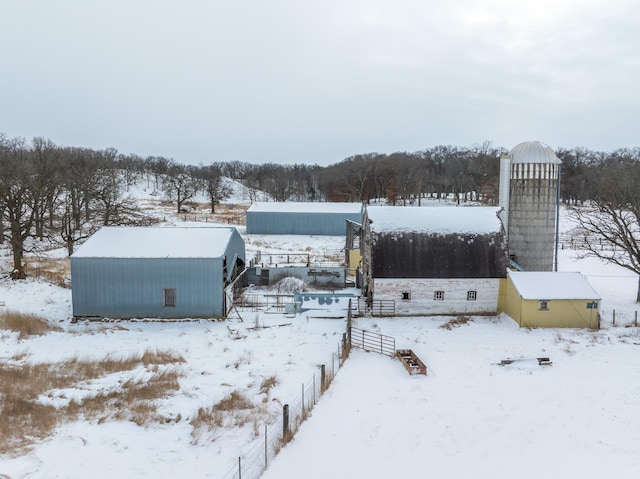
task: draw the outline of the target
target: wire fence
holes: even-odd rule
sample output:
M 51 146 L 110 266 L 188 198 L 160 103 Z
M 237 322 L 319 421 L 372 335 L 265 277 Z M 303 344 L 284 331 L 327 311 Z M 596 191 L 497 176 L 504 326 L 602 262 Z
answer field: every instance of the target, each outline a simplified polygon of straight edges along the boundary
M 301 385 L 300 393 L 289 403 L 284 405 L 282 412 L 273 423 L 265 425 L 260 437 L 256 438 L 242 455 L 238 458 L 237 463 L 221 478 L 226 479 L 255 479 L 259 478 L 279 452 L 294 436 L 313 408 L 332 382 L 337 372 L 349 355 L 350 347 L 346 331 L 338 347 L 329 360 L 313 373 L 309 381 Z M 351 323 L 350 318 L 347 323 L 347 331 Z
M 638 327 L 639 323 L 639 314 L 638 310 L 626 310 L 611 308 L 601 308 L 599 317 L 600 325 L 607 324 L 616 327 Z

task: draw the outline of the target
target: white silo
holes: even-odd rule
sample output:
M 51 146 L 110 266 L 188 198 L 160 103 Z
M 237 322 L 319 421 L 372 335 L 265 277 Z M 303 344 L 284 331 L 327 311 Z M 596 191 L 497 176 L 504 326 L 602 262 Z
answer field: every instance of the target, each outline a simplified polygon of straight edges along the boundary
M 550 147 L 538 141 L 527 141 L 514 146 L 509 153 L 501 158 L 500 204 L 504 209 L 501 216 L 506 230 L 510 255 L 515 262 L 527 271 L 553 271 L 556 231 L 556 219 L 559 170 L 561 162 Z

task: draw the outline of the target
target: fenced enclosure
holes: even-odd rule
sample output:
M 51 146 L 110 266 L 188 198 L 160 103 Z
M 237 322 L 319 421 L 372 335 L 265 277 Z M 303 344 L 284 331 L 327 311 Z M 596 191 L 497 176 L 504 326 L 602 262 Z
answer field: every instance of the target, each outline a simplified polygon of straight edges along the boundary
M 271 267 L 279 265 L 283 266 L 285 265 L 314 266 L 318 267 L 323 266 L 340 266 L 344 264 L 344 248 L 332 247 L 326 247 L 317 251 L 311 252 L 269 253 L 264 253 L 257 251 L 254 257 L 250 262 L 251 266 Z
M 599 315 L 599 325 L 606 324 L 615 327 L 638 327 L 639 323 L 639 315 L 638 310 L 625 310 L 610 308 L 601 308 Z
M 291 440 L 322 395 L 326 391 L 333 380 L 337 372 L 349 355 L 350 347 L 347 337 L 349 333 L 345 332 L 341 342 L 329 360 L 313 373 L 309 381 L 301 385 L 300 393 L 293 401 L 283 406 L 282 412 L 274 422 L 265 425 L 259 437 L 253 441 L 244 454 L 237 459 L 237 463 L 231 467 L 225 475 L 220 476 L 224 479 L 256 479 L 260 477 L 282 448 Z

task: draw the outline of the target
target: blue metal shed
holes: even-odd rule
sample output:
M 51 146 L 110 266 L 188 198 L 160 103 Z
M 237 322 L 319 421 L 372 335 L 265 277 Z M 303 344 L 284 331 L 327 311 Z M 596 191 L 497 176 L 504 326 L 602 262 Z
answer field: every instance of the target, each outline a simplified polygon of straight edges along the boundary
M 315 202 L 256 202 L 248 209 L 246 215 L 246 233 L 252 234 L 322 235 L 341 236 L 346 235 L 346 219 L 361 224 L 365 207 L 361 203 Z
M 245 262 L 245 244 L 235 228 L 186 227 L 103 227 L 88 239 L 71 257 L 73 317 L 140 318 L 160 318 L 167 319 L 209 317 L 224 317 L 231 305 L 229 296 L 224 289 L 243 271 Z

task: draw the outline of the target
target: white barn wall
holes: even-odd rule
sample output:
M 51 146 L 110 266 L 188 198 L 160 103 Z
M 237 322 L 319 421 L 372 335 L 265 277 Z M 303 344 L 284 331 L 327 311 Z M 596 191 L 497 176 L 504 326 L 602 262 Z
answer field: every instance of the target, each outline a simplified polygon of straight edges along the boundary
M 409 279 L 389 278 L 374 278 L 374 300 L 395 300 L 396 314 L 401 315 L 473 314 L 488 313 L 497 313 L 498 305 L 500 278 L 442 279 L 429 279 L 413 278 Z M 477 291 L 476 301 L 467 300 L 467 291 Z M 444 291 L 444 300 L 434 300 L 434 291 Z M 402 300 L 403 292 L 410 292 L 410 299 Z

